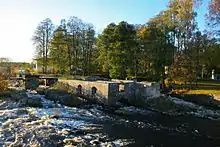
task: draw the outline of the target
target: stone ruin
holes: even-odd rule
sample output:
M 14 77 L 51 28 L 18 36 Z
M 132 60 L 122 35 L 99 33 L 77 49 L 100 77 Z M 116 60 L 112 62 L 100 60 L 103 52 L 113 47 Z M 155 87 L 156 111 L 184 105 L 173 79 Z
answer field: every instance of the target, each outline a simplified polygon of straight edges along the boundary
M 160 85 L 159 83 L 147 82 L 137 82 L 124 80 L 124 81 L 120 80 L 104 81 L 92 81 L 72 80 L 59 80 L 59 82 L 64 83 L 69 85 L 74 89 L 76 89 L 76 92 L 91 98 L 95 98 L 99 101 L 104 104 L 114 104 L 121 99 L 128 99 L 126 100 L 133 99 L 146 99 L 158 97 L 160 96 Z

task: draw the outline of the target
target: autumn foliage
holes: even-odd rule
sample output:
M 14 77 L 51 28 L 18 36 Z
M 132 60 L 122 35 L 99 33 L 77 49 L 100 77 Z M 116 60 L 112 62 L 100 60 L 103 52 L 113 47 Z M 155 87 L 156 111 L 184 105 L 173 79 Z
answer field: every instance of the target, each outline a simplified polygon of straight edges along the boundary
M 195 81 L 196 78 L 195 63 L 187 56 L 184 54 L 180 53 L 175 56 L 174 61 L 170 68 L 169 77 L 171 79 L 175 81 L 187 82 L 191 82 Z
M 3 76 L 2 75 L 1 73 L 0 75 L 0 92 L 3 92 L 7 90 L 8 88 L 8 82 L 4 80 Z

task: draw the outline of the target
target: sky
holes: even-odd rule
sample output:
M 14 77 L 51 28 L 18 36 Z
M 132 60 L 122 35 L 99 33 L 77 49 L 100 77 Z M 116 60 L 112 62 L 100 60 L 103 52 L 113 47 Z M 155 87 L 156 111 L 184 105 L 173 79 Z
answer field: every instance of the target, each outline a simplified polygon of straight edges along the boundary
M 58 25 L 61 19 L 70 17 L 71 16 L 76 16 L 87 22 L 91 23 L 94 25 L 97 32 L 101 33 L 104 28 L 110 23 L 113 22 L 117 23 L 123 20 L 133 24 L 142 24 L 146 23 L 149 19 L 153 17 L 161 11 L 166 9 L 169 0 L 0 0 L 0 57 L 9 57 L 12 61 L 27 62 L 31 62 L 34 54 L 34 47 L 31 39 L 36 28 L 39 23 L 46 18 L 50 18 L 54 24 Z M 207 9 L 207 1 L 209 0 L 204 0 L 203 4 L 198 11 L 198 15 L 197 19 L 200 30 L 204 30 L 205 25 L 205 21 L 204 16 Z

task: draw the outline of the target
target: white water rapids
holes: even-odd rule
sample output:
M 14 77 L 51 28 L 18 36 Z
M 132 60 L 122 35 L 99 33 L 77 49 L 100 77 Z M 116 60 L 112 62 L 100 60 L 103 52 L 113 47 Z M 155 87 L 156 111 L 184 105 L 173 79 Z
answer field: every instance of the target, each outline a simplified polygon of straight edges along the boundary
M 176 134 L 179 138 L 184 137 L 184 134 L 190 134 L 186 138 L 191 136 L 202 137 L 204 132 L 200 129 L 190 125 L 190 123 L 185 123 L 185 120 L 178 122 L 175 117 L 162 116 L 158 114 L 158 117 L 155 113 L 148 110 L 131 107 L 122 107 L 119 109 L 125 111 L 135 114 L 145 116 L 139 120 L 137 119 L 129 119 L 126 117 L 109 114 L 103 110 L 103 107 L 96 105 L 91 105 L 85 108 L 67 107 L 49 100 L 45 99 L 44 95 L 40 95 L 33 91 L 26 93 L 29 98 L 41 99 L 43 106 L 42 108 L 24 107 L 18 103 L 10 100 L 0 102 L 0 147 L 15 146 L 22 146 L 26 147 L 37 146 L 47 147 L 76 145 L 89 146 L 122 146 L 131 145 L 137 142 L 136 146 L 146 144 L 148 145 L 157 144 L 158 137 L 170 140 L 163 135 L 168 135 Z M 206 113 L 206 109 L 200 108 L 198 110 L 198 115 Z M 172 99 L 181 105 L 186 104 L 179 101 L 176 99 Z M 210 115 L 219 115 L 209 110 Z M 193 108 L 197 106 L 192 104 L 188 104 Z M 166 124 L 170 120 L 172 124 Z M 158 141 L 159 145 L 163 144 L 163 139 L 160 144 Z M 205 134 L 206 138 L 209 135 Z

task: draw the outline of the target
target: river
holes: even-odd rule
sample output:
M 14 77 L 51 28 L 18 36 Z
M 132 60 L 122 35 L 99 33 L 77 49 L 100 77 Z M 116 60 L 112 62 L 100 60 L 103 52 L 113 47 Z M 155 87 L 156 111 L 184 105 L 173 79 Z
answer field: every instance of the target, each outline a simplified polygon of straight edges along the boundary
M 110 107 L 105 107 L 98 105 L 87 105 L 79 107 L 69 107 L 58 104 L 44 98 L 44 95 L 39 95 L 35 93 L 27 92 L 28 97 L 32 97 L 40 98 L 43 104 L 42 108 L 23 107 L 13 101 L 2 101 L 0 104 L 0 146 L 41 146 L 46 147 L 79 145 L 84 146 L 128 146 L 141 147 L 150 146 L 148 147 L 165 146 L 169 147 L 172 146 L 196 146 L 205 147 L 220 146 L 220 121 L 201 118 L 190 115 L 186 116 L 173 116 L 162 114 L 158 112 L 132 107 L 124 106 L 122 105 L 120 109 L 130 113 L 128 114 L 124 114 L 114 113 Z

